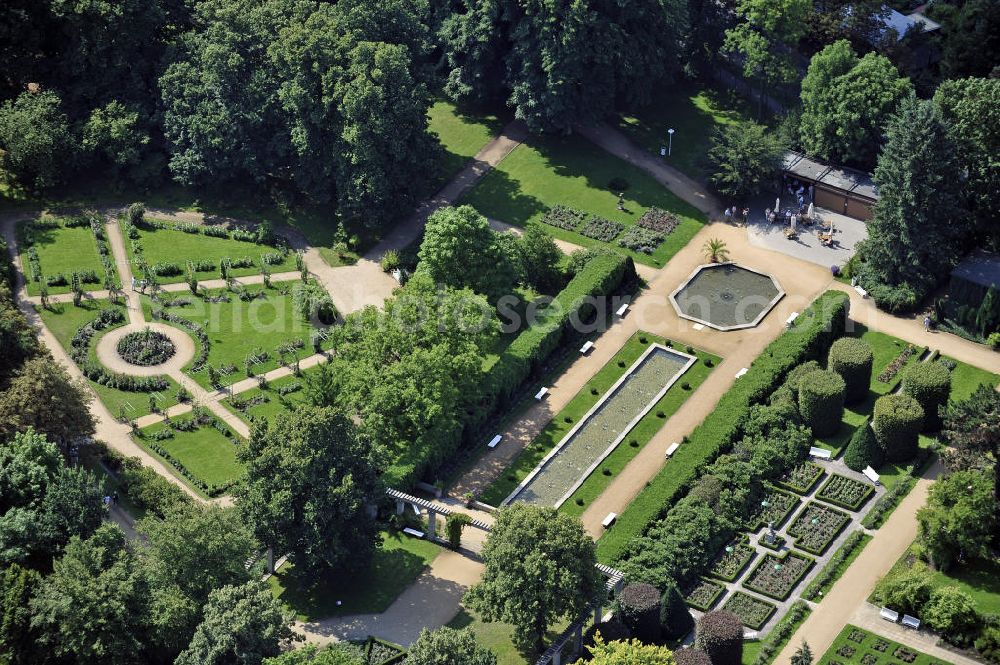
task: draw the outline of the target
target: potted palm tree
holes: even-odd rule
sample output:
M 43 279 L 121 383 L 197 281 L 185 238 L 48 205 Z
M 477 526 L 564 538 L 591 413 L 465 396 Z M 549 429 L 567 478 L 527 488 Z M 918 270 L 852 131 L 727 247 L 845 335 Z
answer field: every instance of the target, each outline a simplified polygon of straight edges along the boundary
M 720 263 L 728 261 L 729 255 L 726 243 L 720 239 L 716 238 L 711 238 L 704 243 L 702 250 L 710 263 Z

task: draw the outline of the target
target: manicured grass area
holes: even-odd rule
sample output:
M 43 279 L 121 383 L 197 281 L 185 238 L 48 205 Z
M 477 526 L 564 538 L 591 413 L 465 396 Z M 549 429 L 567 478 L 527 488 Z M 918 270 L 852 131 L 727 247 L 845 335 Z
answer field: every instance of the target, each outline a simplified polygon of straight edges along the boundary
M 71 273 L 86 270 L 93 270 L 102 282 L 97 284 L 82 284 L 84 291 L 103 289 L 104 270 L 93 234 L 89 226 L 67 228 L 51 224 L 34 224 L 25 221 L 18 228 L 20 258 L 29 295 L 36 296 L 40 294 L 40 287 L 47 277 L 63 274 L 69 281 Z M 33 246 L 37 253 L 42 276 L 42 280 L 38 282 L 32 281 L 32 273 L 28 259 L 28 248 Z M 48 287 L 49 294 L 53 295 L 70 292 L 70 285 Z M 31 230 L 26 229 L 29 224 Z
M 624 250 L 612 243 L 603 243 L 576 232 L 545 225 L 545 230 L 553 236 L 583 246 L 609 245 L 631 255 L 636 261 L 647 265 L 662 266 L 698 232 L 706 217 L 693 207 L 681 200 L 646 173 L 618 159 L 580 137 L 533 137 L 517 148 L 481 181 L 461 202 L 472 205 L 484 215 L 519 226 L 538 223 L 548 209 L 559 203 L 631 227 L 649 207 L 655 206 L 677 214 L 682 222 L 651 255 Z M 624 211 L 618 209 L 618 192 L 608 188 L 613 178 L 624 178 L 630 185 L 624 193 Z
M 236 259 L 249 256 L 255 264 L 247 268 L 233 268 L 230 275 L 237 277 L 260 274 L 260 255 L 277 252 L 275 248 L 246 241 L 215 237 L 167 229 L 139 228 L 138 231 L 145 261 L 151 266 L 160 263 L 176 263 L 183 272 L 179 275 L 170 277 L 162 276 L 156 279 L 162 284 L 186 282 L 187 261 L 211 261 L 214 265 L 214 270 L 195 273 L 200 280 L 220 279 L 219 266 L 222 258 Z M 296 271 L 294 254 L 289 253 L 280 264 L 267 266 L 271 273 Z M 126 238 L 125 243 L 129 259 L 135 265 L 135 258 L 131 241 Z
M 428 111 L 429 129 L 438 138 L 445 150 L 445 157 L 441 166 L 440 180 L 442 185 L 455 176 L 482 147 L 500 133 L 507 119 L 497 115 L 488 113 L 470 113 L 459 110 L 452 102 L 440 100 L 431 105 Z
M 409 587 L 442 550 L 439 546 L 428 541 L 411 537 L 396 531 L 387 531 L 382 533 L 382 547 L 376 551 L 369 569 L 359 574 L 346 574 L 342 571 L 331 571 L 328 577 L 311 586 L 296 576 L 294 566 L 289 563 L 281 567 L 268 581 L 273 594 L 300 621 L 311 621 L 330 617 L 366 613 L 379 613 L 385 611 L 404 590 Z
M 950 399 L 956 401 L 964 399 L 971 395 L 980 385 L 985 384 L 995 387 L 1000 380 L 1000 376 L 989 371 L 960 362 L 946 356 L 941 358 L 958 363 L 952 373 L 952 381 Z
M 293 411 L 299 406 L 306 402 L 304 391 L 300 389 L 293 392 L 282 393 L 294 385 L 305 386 L 306 377 L 316 368 L 310 368 L 302 371 L 303 377 L 288 376 L 271 382 L 266 389 L 254 388 L 227 399 L 222 402 L 229 410 L 245 420 L 250 419 L 259 419 L 265 421 L 272 421 L 278 414 Z M 242 403 L 249 405 L 242 409 L 237 408 L 237 404 Z M 254 404 L 257 400 L 265 398 L 266 401 Z
M 819 661 L 819 665 L 866 665 L 871 662 L 880 665 L 948 665 L 945 661 L 936 659 L 905 645 L 883 638 L 851 625 L 847 625 Z
M 71 348 L 70 343 L 78 329 L 95 319 L 101 309 L 109 307 L 125 308 L 121 305 L 114 305 L 106 300 L 94 300 L 84 299 L 79 307 L 66 303 L 53 304 L 49 310 L 39 308 L 41 319 L 68 353 Z M 133 419 L 141 417 L 150 413 L 149 402 L 150 393 L 124 391 L 102 385 L 88 379 L 88 383 L 111 414 L 116 418 L 124 410 L 128 417 Z M 164 377 L 170 385 L 168 389 L 154 395 L 158 409 L 165 409 L 177 404 L 176 394 L 180 386 L 172 378 Z M 100 332 L 92 338 L 88 355 L 92 360 L 96 360 L 96 355 L 94 350 L 102 337 L 115 328 L 109 328 Z
M 706 156 L 710 147 L 712 134 L 716 128 L 745 119 L 751 115 L 747 110 L 745 102 L 733 94 L 721 93 L 712 89 L 682 88 L 672 87 L 657 96 L 648 107 L 634 114 L 621 117 L 617 126 L 635 142 L 659 157 L 661 147 L 666 147 L 668 142 L 668 129 L 674 129 L 671 154 L 663 161 L 693 178 L 703 181 L 708 177 Z
M 459 629 L 469 627 L 475 635 L 478 644 L 486 647 L 497 656 L 497 665 L 522 665 L 535 662 L 537 655 L 524 653 L 518 650 L 513 643 L 513 627 L 508 624 L 499 622 L 487 623 L 483 621 L 476 612 L 463 606 L 458 613 L 447 625 L 452 628 Z M 545 639 L 546 644 L 552 643 L 567 627 L 569 623 L 560 621 L 550 628 Z
M 544 457 L 601 398 L 611 387 L 653 343 L 665 344 L 667 339 L 643 332 L 637 332 L 621 348 L 550 422 L 522 452 L 500 478 L 484 491 L 481 500 L 492 505 L 499 505 L 538 464 Z M 710 354 L 696 350 L 699 360 L 678 380 L 601 465 L 559 509 L 571 515 L 581 514 L 593 499 L 597 497 L 663 425 L 666 419 L 677 410 L 713 369 L 705 365 L 704 360 L 709 358 L 714 366 L 718 364 L 719 358 Z M 689 384 L 689 391 L 682 388 L 685 383 Z M 606 476 L 603 469 L 607 469 L 612 473 Z
M 220 384 L 229 385 L 246 377 L 245 362 L 248 356 L 266 352 L 269 358 L 253 367 L 255 374 L 264 373 L 279 366 L 276 347 L 299 339 L 305 344 L 293 353 L 286 353 L 286 360 L 291 362 L 294 357 L 303 358 L 312 354 L 311 338 L 312 326 L 296 312 L 291 285 L 277 284 L 269 290 L 259 286 L 247 287 L 250 292 L 263 292 L 265 296 L 246 302 L 230 292 L 228 302 L 213 303 L 196 297 L 182 296 L 191 300 L 190 304 L 166 309 L 170 314 L 188 319 L 202 326 L 208 335 L 210 344 L 207 363 L 220 372 Z M 185 370 L 203 387 L 210 388 L 207 369 L 192 372 L 193 359 Z M 151 310 L 154 305 L 149 298 L 143 296 L 142 303 L 147 320 L 151 320 Z M 206 291 L 203 295 L 213 297 L 227 293 L 222 289 Z M 201 344 L 193 335 L 197 348 L 195 359 L 200 355 Z M 180 329 L 191 333 L 181 326 L 171 323 Z
M 236 445 L 212 426 L 202 426 L 192 431 L 175 431 L 173 437 L 161 440 L 156 440 L 152 438 L 156 433 L 168 427 L 166 423 L 161 422 L 141 429 L 143 436 L 132 437 L 144 448 L 165 460 L 167 468 L 174 470 L 170 462 L 151 447 L 155 445 L 162 448 L 185 467 L 192 475 L 209 485 L 224 485 L 238 478 L 243 472 L 243 467 L 236 459 Z M 180 473 L 174 473 L 201 494 L 203 492 Z

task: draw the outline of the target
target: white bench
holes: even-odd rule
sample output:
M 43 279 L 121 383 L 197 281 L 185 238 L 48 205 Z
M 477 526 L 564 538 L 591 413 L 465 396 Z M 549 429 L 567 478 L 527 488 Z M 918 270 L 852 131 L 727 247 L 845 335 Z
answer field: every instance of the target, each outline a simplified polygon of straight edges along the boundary
M 580 349 L 580 353 L 586 355 L 594 346 L 593 341 L 587 341 Z
M 418 538 L 424 538 L 425 536 L 424 532 L 408 527 L 403 528 L 403 532 L 411 536 Z
M 494 448 L 499 444 L 502 439 L 502 435 L 498 434 L 487 444 L 490 449 Z
M 920 620 L 912 616 L 904 614 L 901 622 L 903 626 L 911 628 L 915 630 L 919 630 L 921 624 Z
M 832 454 L 831 451 L 822 448 L 816 447 L 810 447 L 809 454 L 811 457 L 828 460 L 832 458 Z
M 871 466 L 867 466 L 863 471 L 863 474 L 877 486 L 881 485 L 880 484 L 880 476 Z
M 548 392 L 549 392 L 547 388 L 543 387 L 535 394 L 534 398 L 539 401 L 543 399 Z
M 866 290 L 862 287 L 860 285 L 856 285 L 854 288 L 857 293 L 863 298 L 867 298 L 868 294 Z
M 899 621 L 899 613 L 886 607 L 882 607 L 880 610 L 880 617 L 885 620 L 895 623 Z
M 786 327 L 790 328 L 796 319 L 798 318 L 799 314 L 798 312 L 792 312 L 786 320 Z
M 625 303 L 616 311 L 616 315 L 620 317 L 624 316 L 629 307 L 629 303 Z
M 735 374 L 735 378 L 739 378 L 743 376 L 749 372 L 748 368 L 744 367 L 745 368 L 742 368 Z
M 617 513 L 611 512 L 606 516 L 602 522 L 602 527 L 606 529 L 610 527 L 615 521 L 617 517 Z
M 676 442 L 670 444 L 670 446 L 666 449 L 665 456 L 666 458 L 670 458 L 677 450 L 679 448 L 680 444 Z

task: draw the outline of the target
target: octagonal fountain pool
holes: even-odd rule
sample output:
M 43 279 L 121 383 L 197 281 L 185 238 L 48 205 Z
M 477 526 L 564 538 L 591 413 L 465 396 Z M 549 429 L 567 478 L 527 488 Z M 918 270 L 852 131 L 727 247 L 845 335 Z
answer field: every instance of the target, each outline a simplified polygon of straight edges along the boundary
M 504 505 L 517 501 L 539 505 L 557 507 L 570 497 L 597 467 L 621 442 L 633 427 L 650 411 L 666 392 L 696 360 L 694 356 L 683 353 L 659 344 L 653 344 L 643 354 L 504 501 Z
M 768 274 L 732 263 L 702 265 L 695 269 L 685 282 L 671 294 L 670 299 L 679 316 L 716 329 L 724 331 L 755 327 L 785 294 L 775 279 Z

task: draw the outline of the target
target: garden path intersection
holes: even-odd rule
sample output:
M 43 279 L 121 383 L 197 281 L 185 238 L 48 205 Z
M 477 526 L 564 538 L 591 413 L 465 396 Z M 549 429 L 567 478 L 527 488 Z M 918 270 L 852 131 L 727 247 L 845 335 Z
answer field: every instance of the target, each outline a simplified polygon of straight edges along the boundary
M 691 432 L 715 407 L 721 397 L 768 344 L 786 329 L 785 321 L 830 287 L 851 295 L 851 321 L 918 345 L 939 348 L 946 343 L 948 356 L 993 372 L 1000 372 L 999 356 L 984 347 L 949 335 L 926 332 L 919 320 L 886 315 L 845 285 L 833 281 L 828 269 L 751 244 L 744 229 L 721 223 L 708 224 L 661 269 L 640 270 L 648 285 L 634 300 L 627 312 L 596 338 L 591 353 L 578 357 L 550 383 L 548 395 L 505 426 L 501 445 L 485 453 L 450 489 L 453 496 L 486 488 L 638 330 L 644 331 L 714 353 L 724 359 L 582 514 L 583 525 L 594 538 L 603 533 L 602 521 L 609 512 L 620 513 L 664 464 L 664 449 Z M 679 318 L 667 295 L 704 259 L 700 248 L 709 237 L 724 240 L 734 261 L 772 274 L 787 294 L 756 328 L 722 333 Z M 523 128 L 513 123 L 483 149 L 466 169 L 354 266 L 331 268 L 297 232 L 288 233 L 292 247 L 303 251 L 308 272 L 322 284 L 343 314 L 370 304 L 380 305 L 398 284 L 379 269 L 378 260 L 386 250 L 403 248 L 418 236 L 429 213 L 456 200 L 524 140 Z M 444 625 L 458 612 L 462 592 L 479 578 L 483 565 L 467 553 L 446 551 L 382 614 L 352 616 L 296 626 L 312 641 L 361 637 L 373 634 L 404 644 L 413 641 L 420 628 Z M 925 503 L 928 488 L 940 469 L 936 466 L 927 471 L 857 559 L 800 628 L 776 662 L 784 665 L 804 636 L 816 653 L 823 653 L 846 623 L 856 617 L 879 577 L 886 572 L 915 537 L 917 509 Z M 616 130 L 603 125 L 580 132 L 606 150 L 642 168 L 682 198 L 717 217 L 720 206 L 708 192 L 638 148 Z M 193 399 L 244 437 L 249 433 L 248 425 L 222 405 L 222 399 L 256 388 L 256 378 L 236 382 L 226 390 L 207 391 L 180 370 L 194 345 L 184 332 L 170 338 L 178 348 L 174 358 L 156 372 L 168 375 L 192 394 Z M 27 297 L 17 247 L 15 224 L 35 216 L 29 213 L 9 213 L 0 218 L 0 226 L 17 265 L 17 302 L 55 358 L 77 379 L 83 376 L 35 310 L 39 298 Z M 199 497 L 158 459 L 132 441 L 129 426 L 118 422 L 96 398 L 91 406 L 97 428 L 96 437 L 121 453 L 136 457 L 195 498 Z M 122 284 L 130 284 L 132 273 L 119 224 L 112 219 L 105 226 Z M 127 296 L 128 325 L 122 330 L 135 331 L 148 326 L 136 293 Z M 98 357 L 116 371 L 126 371 L 109 351 L 110 342 L 102 341 L 97 350 Z M 155 216 L 201 222 L 201 214 L 157 211 Z M 269 382 L 292 374 L 292 368 L 285 365 L 264 374 Z M 299 361 L 303 370 L 325 361 L 326 354 L 315 354 Z M 140 428 L 161 421 L 165 414 L 151 414 L 136 420 Z M 273 282 L 297 280 L 300 273 L 272 274 Z M 183 403 L 165 410 L 170 417 L 192 410 Z M 167 293 L 187 290 L 186 283 L 165 286 Z M 239 278 L 242 284 L 259 284 L 260 276 Z M 51 296 L 49 302 L 63 303 L 72 297 Z M 94 291 L 89 297 L 100 300 L 108 294 Z M 206 280 L 200 284 L 208 289 L 217 286 Z M 229 505 L 228 496 L 216 502 Z

